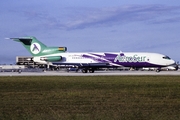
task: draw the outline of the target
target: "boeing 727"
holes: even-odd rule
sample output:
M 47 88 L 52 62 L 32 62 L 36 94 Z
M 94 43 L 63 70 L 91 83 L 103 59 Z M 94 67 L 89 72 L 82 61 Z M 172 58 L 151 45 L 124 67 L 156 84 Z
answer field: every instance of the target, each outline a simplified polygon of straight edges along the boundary
M 87 53 L 83 52 L 71 52 L 73 53 L 67 52 L 67 47 L 48 47 L 34 37 L 22 37 L 20 38 L 8 38 L 13 40 L 19 42 L 21 42 L 26 49 L 30 52 L 33 57 L 32 61 L 36 62 L 51 65 L 66 65 L 75 66 L 79 69 L 82 69 L 82 72 L 85 73 L 89 72 L 92 73 L 99 68 L 106 67 L 104 68 L 115 67 L 131 67 L 135 68 L 150 67 L 157 68 L 158 73 L 159 72 L 161 67 L 165 67 L 173 65 L 175 65 L 175 61 L 173 60 L 169 57 L 165 55 L 157 53 L 139 52 L 91 52 Z

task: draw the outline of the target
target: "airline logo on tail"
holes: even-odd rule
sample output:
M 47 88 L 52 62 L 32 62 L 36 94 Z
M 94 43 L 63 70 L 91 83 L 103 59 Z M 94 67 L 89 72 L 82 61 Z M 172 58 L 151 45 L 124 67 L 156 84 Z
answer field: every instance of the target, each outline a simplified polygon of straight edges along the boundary
M 41 47 L 40 44 L 36 43 L 32 43 L 34 44 L 31 44 L 30 49 L 33 54 L 37 54 L 41 51 Z

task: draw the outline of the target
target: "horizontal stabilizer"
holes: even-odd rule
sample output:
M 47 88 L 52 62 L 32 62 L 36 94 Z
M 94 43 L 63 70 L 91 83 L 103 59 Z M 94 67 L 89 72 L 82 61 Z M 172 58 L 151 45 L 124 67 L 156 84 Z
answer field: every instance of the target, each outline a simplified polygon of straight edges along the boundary
M 16 41 L 21 42 L 25 45 L 31 45 L 32 41 L 32 39 L 28 38 L 9 38 L 12 39 Z

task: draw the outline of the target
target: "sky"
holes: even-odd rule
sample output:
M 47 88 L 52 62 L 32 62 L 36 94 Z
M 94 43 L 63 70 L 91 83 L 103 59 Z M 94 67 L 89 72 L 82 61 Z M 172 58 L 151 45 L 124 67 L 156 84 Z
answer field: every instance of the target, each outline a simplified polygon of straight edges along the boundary
M 180 60 L 180 18 L 180 0 L 153 0 L 149 1 L 145 0 L 96 0 L 97 1 L 88 0 L 30 0 L 32 1 L 22 0 L 15 1 L 11 0 L 1 0 L 0 9 L 0 64 L 8 64 L 15 63 L 16 56 L 31 56 L 30 54 L 20 43 L 5 39 L 6 38 L 16 37 L 33 36 L 48 46 L 55 47 L 66 46 L 69 52 L 144 52 L 154 52 L 167 55 L 176 61 Z

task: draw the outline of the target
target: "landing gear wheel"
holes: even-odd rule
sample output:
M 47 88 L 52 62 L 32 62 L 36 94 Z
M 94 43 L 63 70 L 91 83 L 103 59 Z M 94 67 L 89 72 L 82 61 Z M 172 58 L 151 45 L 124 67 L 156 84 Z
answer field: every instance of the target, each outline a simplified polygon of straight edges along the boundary
M 89 72 L 90 73 L 94 73 L 94 69 L 90 69 Z
M 87 73 L 87 69 L 82 69 L 82 73 Z
M 18 73 L 21 73 L 23 71 L 20 69 L 19 68 Z
M 157 69 L 156 71 L 157 73 L 160 72 L 160 69 Z

